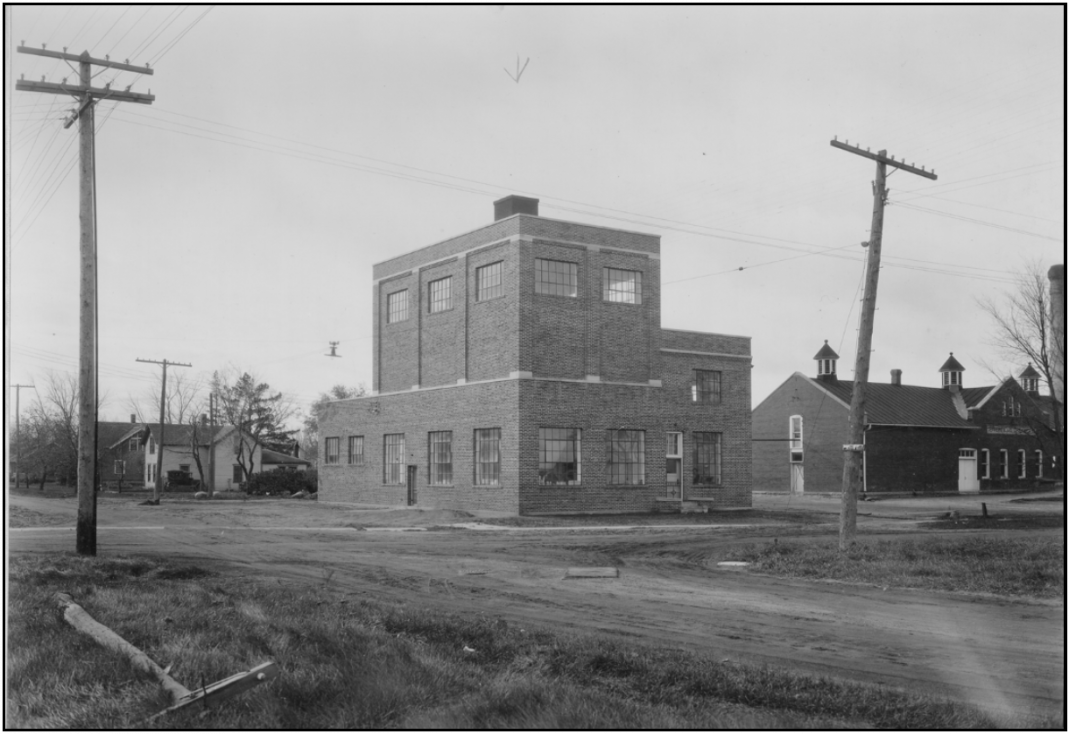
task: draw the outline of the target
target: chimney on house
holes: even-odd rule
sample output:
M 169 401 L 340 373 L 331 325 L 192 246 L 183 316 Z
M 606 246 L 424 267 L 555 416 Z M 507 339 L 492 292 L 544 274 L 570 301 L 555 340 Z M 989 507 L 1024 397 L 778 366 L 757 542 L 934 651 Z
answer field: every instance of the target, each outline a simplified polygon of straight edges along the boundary
M 208 423 L 208 417 L 206 413 L 202 413 L 200 416 L 200 421 L 202 426 L 206 426 Z
M 962 385 L 962 373 L 965 369 L 954 357 L 952 351 L 948 359 L 939 370 L 942 376 L 942 386 L 952 392 L 960 392 Z
M 1053 370 L 1051 391 L 1057 401 L 1065 405 L 1065 366 L 1066 362 L 1065 347 L 1066 324 L 1065 319 L 1066 313 L 1065 290 L 1065 269 L 1064 264 L 1056 264 L 1049 269 L 1048 274 L 1050 293 L 1050 302 L 1053 342 Z M 1062 417 L 1064 426 L 1065 415 L 1063 410 Z
M 130 423 L 134 424 L 134 423 L 138 422 L 136 420 L 136 414 L 130 414 Z
M 515 195 L 510 195 L 494 202 L 494 211 L 495 221 L 510 217 L 517 214 L 526 214 L 534 216 L 538 216 L 538 199 Z
M 901 369 L 891 369 L 891 385 L 901 386 L 902 371 Z
M 826 339 L 824 345 L 813 358 L 818 362 L 818 366 L 817 379 L 821 381 L 829 381 L 833 382 L 837 381 L 837 361 L 839 356 L 829 345 Z

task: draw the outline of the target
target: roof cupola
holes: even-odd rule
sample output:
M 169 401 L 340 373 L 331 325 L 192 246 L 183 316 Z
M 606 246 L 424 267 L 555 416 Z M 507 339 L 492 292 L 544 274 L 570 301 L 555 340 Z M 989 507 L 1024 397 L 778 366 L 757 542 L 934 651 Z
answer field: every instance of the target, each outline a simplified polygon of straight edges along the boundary
M 942 376 L 942 387 L 952 389 L 960 389 L 962 385 L 962 372 L 966 369 L 954 357 L 952 351 L 949 357 L 939 370 Z
M 1034 397 L 1038 397 L 1039 389 L 1039 381 L 1040 375 L 1034 368 L 1030 362 L 1027 366 L 1020 374 L 1021 384 L 1026 393 Z
M 826 339 L 824 345 L 813 358 L 818 362 L 817 369 L 817 380 L 837 380 L 837 361 L 839 356 L 829 345 Z

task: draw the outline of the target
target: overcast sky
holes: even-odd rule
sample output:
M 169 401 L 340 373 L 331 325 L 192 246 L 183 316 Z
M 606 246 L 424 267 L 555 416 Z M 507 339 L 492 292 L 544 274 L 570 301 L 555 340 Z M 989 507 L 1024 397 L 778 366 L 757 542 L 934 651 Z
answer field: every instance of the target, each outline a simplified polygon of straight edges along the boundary
M 335 383 L 371 385 L 371 264 L 492 222 L 492 201 L 513 192 L 538 198 L 543 216 L 661 235 L 664 327 L 752 336 L 754 405 L 796 370 L 815 375 L 814 355 L 826 339 L 840 353 L 840 377 L 852 375 L 864 250 L 871 221 L 874 162 L 828 146 L 833 135 L 935 170 L 938 182 L 900 171 L 891 174 L 870 379 L 887 382 L 891 368 L 903 369 L 905 383 L 934 386 L 949 351 L 965 365 L 965 385 L 993 384 L 981 361 L 1001 364 L 985 342 L 988 326 L 974 299 L 1011 286 L 1009 275 L 1032 260 L 1047 266 L 1064 260 L 1064 6 L 741 7 L 404 7 L 8 6 L 6 22 L 11 361 L 7 381 L 31 384 L 47 371 L 78 371 L 78 237 L 77 126 L 62 128 L 71 99 L 13 90 L 18 75 L 57 82 L 75 73 L 61 61 L 14 53 L 18 43 L 152 64 L 154 76 L 103 71 L 93 83 L 155 94 L 154 105 L 104 102 L 97 109 L 100 384 L 108 398 L 101 419 L 126 420 L 127 398 L 155 381 L 160 369 L 136 358 L 192 362 L 191 378 L 231 365 L 252 372 L 305 405 Z M 339 341 L 340 360 L 325 357 L 329 341 Z

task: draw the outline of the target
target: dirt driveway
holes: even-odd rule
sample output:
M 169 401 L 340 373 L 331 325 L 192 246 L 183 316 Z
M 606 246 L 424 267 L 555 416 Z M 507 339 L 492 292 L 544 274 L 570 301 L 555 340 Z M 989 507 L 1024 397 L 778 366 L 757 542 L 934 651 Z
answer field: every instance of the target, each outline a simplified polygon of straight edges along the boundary
M 824 524 L 744 523 L 648 527 L 487 528 L 455 513 L 345 507 L 294 502 L 194 503 L 141 507 L 126 501 L 100 503 L 99 553 L 162 553 L 211 567 L 221 574 L 259 575 L 286 584 L 325 585 L 356 597 L 503 618 L 514 624 L 614 635 L 636 643 L 699 651 L 729 660 L 786 667 L 814 674 L 938 694 L 1001 710 L 1057 714 L 1064 696 L 1064 604 L 779 579 L 720 569 L 715 565 L 734 544 L 788 537 L 834 536 L 834 517 Z M 32 512 L 48 527 L 20 528 L 7 534 L 10 552 L 50 552 L 73 549 L 73 500 L 13 498 L 12 508 Z M 918 532 L 910 515 L 903 517 L 861 517 L 862 533 Z M 569 567 L 618 567 L 619 578 L 565 578 Z M 467 519 L 465 528 L 448 526 Z

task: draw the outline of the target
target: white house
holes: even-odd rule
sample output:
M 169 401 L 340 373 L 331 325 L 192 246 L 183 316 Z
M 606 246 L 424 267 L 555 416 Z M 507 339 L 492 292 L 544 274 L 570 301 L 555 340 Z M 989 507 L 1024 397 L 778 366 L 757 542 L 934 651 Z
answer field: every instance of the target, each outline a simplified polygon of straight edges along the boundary
M 312 462 L 295 456 L 265 448 L 262 451 L 262 472 L 275 471 L 282 471 L 303 472 L 310 468 Z
M 168 471 L 179 470 L 185 471 L 205 484 L 210 465 L 210 454 L 214 448 L 215 483 L 213 487 L 217 490 L 236 488 L 246 477 L 238 460 L 239 450 L 244 458 L 244 463 L 250 474 L 257 473 L 266 469 L 263 465 L 263 450 L 253 437 L 238 431 L 235 426 L 179 425 L 165 425 L 162 464 L 160 470 L 165 478 Z M 153 487 L 156 479 L 159 424 L 147 426 L 144 444 L 144 486 L 148 489 Z M 196 440 L 196 451 L 205 476 L 201 476 L 194 453 L 194 431 Z M 251 450 L 251 464 L 248 458 Z

